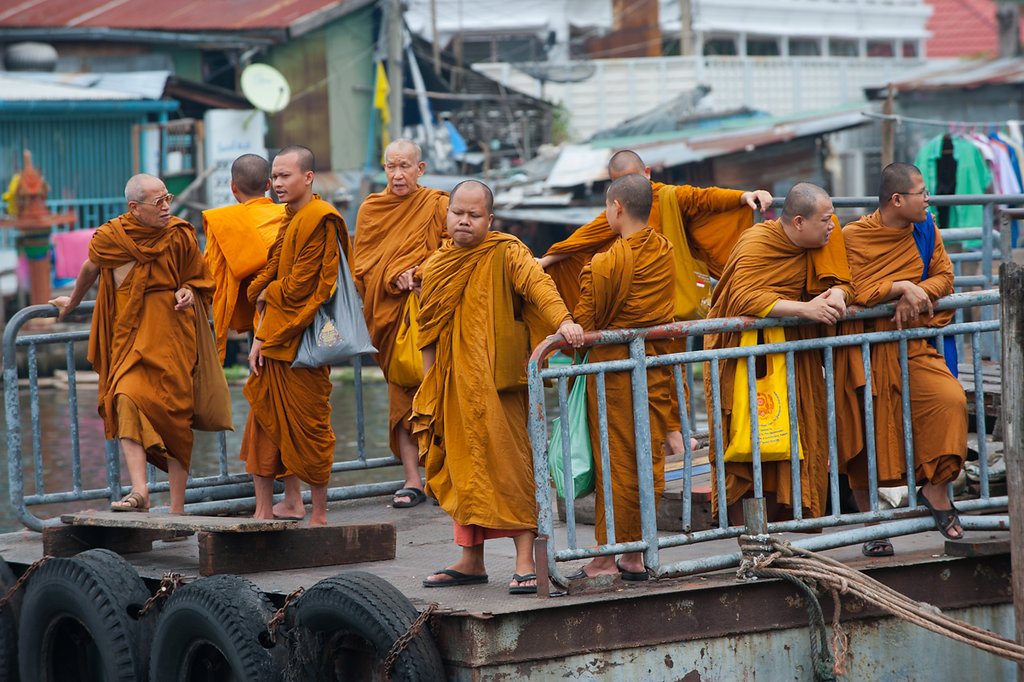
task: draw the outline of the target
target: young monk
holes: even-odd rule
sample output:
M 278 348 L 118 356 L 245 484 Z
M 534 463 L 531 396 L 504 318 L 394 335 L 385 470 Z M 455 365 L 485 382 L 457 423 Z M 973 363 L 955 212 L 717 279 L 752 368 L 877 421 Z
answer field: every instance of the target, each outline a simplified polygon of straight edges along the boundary
M 59 309 L 59 320 L 76 307 L 98 277 L 99 285 L 90 334 L 89 357 L 99 376 L 99 410 L 107 439 L 119 439 L 133 489 L 122 499 L 111 504 L 113 511 L 149 511 L 150 500 L 146 477 L 146 460 L 168 473 L 171 513 L 183 513 L 186 483 L 191 460 L 193 403 L 192 371 L 197 357 L 196 343 L 195 296 L 212 299 L 214 283 L 200 252 L 193 225 L 169 214 L 173 197 L 159 178 L 142 173 L 129 179 L 124 189 L 129 211 L 101 226 L 90 241 L 89 258 L 81 270 L 71 296 L 62 296 L 49 301 Z
M 326 525 L 326 494 L 336 439 L 330 423 L 330 395 L 332 387 L 328 367 L 293 369 L 292 365 L 303 331 L 312 321 L 319 306 L 330 297 L 337 280 L 338 257 L 348 257 L 349 243 L 345 222 L 335 208 L 312 193 L 314 159 L 311 150 L 300 146 L 288 146 L 281 150 L 273 161 L 272 185 L 280 200 L 287 204 L 288 221 L 271 250 L 269 261 L 249 286 L 247 294 L 260 317 L 249 357 L 251 373 L 244 390 L 251 407 L 243 438 L 241 456 L 246 462 L 246 470 L 253 475 L 256 497 L 255 518 L 273 518 L 272 497 L 275 477 L 283 477 L 285 497 L 276 514 L 286 518 L 304 518 L 305 511 L 300 492 L 300 479 L 311 486 L 312 509 L 309 525 Z M 338 251 L 339 238 L 344 252 Z
M 868 307 L 895 300 L 897 308 L 892 319 L 878 318 L 860 323 L 863 331 L 945 326 L 953 318 L 953 311 L 934 313 L 933 302 L 953 292 L 953 269 L 938 230 L 928 210 L 929 198 L 921 172 L 912 164 L 893 163 L 881 171 L 878 211 L 846 225 L 843 230 L 857 304 Z M 915 481 L 921 486 L 917 500 L 931 510 L 939 532 L 951 540 L 964 537 L 956 510 L 948 497 L 947 486 L 958 476 L 966 453 L 968 424 L 965 392 L 939 353 L 927 339 L 907 339 L 907 348 Z M 907 484 L 907 464 L 904 439 L 902 389 L 898 344 L 888 343 L 871 345 L 871 382 L 874 405 L 874 435 L 879 486 L 891 487 Z M 842 386 L 837 379 L 837 413 L 858 417 L 839 421 L 839 444 L 863 443 L 863 389 L 865 384 L 859 349 L 854 349 L 851 367 L 856 370 Z M 840 471 L 847 474 L 860 511 L 870 511 L 867 457 L 863 447 L 840 448 Z M 893 546 L 887 538 L 864 543 L 863 554 L 875 557 L 893 555 Z
M 245 295 L 253 275 L 266 264 L 268 252 L 275 241 L 286 216 L 284 204 L 276 204 L 266 194 L 270 187 L 270 165 L 263 157 L 253 154 L 246 154 L 236 158 L 231 167 L 231 190 L 238 204 L 203 211 L 203 223 L 207 241 L 204 256 L 216 283 L 212 312 L 220 360 L 225 360 L 228 331 L 252 332 L 254 328 L 255 309 Z
M 580 346 L 584 330 L 573 322 L 549 277 L 541 270 L 525 245 L 510 235 L 488 231 L 492 221 L 493 196 L 487 186 L 473 179 L 458 184 L 451 192 L 446 226 L 451 238 L 423 264 L 419 339 L 426 374 L 413 402 L 413 434 L 419 442 L 420 460 L 426 470 L 426 490 L 454 520 L 454 540 L 462 549 L 460 560 L 423 580 L 424 587 L 444 587 L 488 582 L 484 564 L 484 541 L 493 538 L 513 537 L 516 551 L 516 568 L 508 589 L 513 594 L 537 592 L 533 545 L 537 520 L 531 448 L 527 432 L 527 393 L 520 390 L 497 391 L 494 375 L 495 359 L 516 351 L 521 366 L 525 366 L 528 350 L 508 348 L 508 330 L 495 328 L 495 301 L 511 295 L 520 299 L 533 346 L 556 329 L 571 345 Z M 495 284 L 495 257 L 503 253 L 504 280 L 510 289 L 501 292 Z
M 647 327 L 671 322 L 673 318 L 675 274 L 670 242 L 647 223 L 652 201 L 649 179 L 639 174 L 628 174 L 614 181 L 606 192 L 606 213 L 610 227 L 619 236 L 609 249 L 594 256 L 581 273 L 580 296 L 573 316 L 585 330 Z M 600 457 L 595 456 L 596 490 L 595 532 L 598 543 L 608 543 L 602 479 L 607 476 L 611 478 L 614 517 L 615 543 L 642 540 L 639 501 L 639 485 L 632 405 L 632 384 L 629 371 L 606 374 L 606 403 L 616 409 L 608 409 L 608 446 L 611 471 L 603 471 Z M 670 367 L 648 370 L 648 389 L 651 443 L 660 443 L 665 436 L 672 405 L 672 377 Z M 611 555 L 597 557 L 570 578 L 583 578 L 620 572 L 624 580 L 644 580 L 648 579 L 641 551 L 623 554 L 619 562 Z M 600 452 L 596 378 L 587 376 L 588 418 L 593 452 Z M 664 489 L 664 454 L 660 446 L 639 455 L 652 458 L 654 473 L 654 497 L 658 501 Z M 590 349 L 589 362 L 628 358 L 628 349 L 620 345 L 601 345 Z M 647 354 L 654 355 L 668 352 L 670 341 L 664 340 L 647 343 Z
M 417 295 L 414 276 L 421 265 L 448 235 L 445 227 L 449 195 L 439 190 L 418 186 L 418 180 L 427 169 L 419 147 L 413 140 L 397 139 L 386 147 L 384 170 L 389 183 L 383 192 L 369 195 L 359 209 L 353 251 L 354 260 L 353 277 L 364 304 L 363 311 L 380 367 L 387 373 L 406 301 L 410 295 Z M 393 496 L 393 505 L 398 508 L 415 506 L 426 500 L 419 471 L 418 448 L 411 438 L 409 428 L 412 400 L 418 386 L 403 386 L 388 381 L 390 450 L 402 461 L 405 479 L 404 486 Z
M 834 217 L 832 202 L 827 193 L 816 185 L 803 182 L 796 184 L 787 195 L 780 220 L 762 222 L 744 233 L 740 238 L 715 289 L 709 318 L 742 316 L 773 317 L 799 317 L 832 326 L 845 315 L 846 303 L 853 295 L 842 236 Z M 820 351 L 795 353 L 798 437 L 805 457 L 800 464 L 801 499 L 795 497 L 791 482 L 790 460 L 762 462 L 763 487 L 770 521 L 793 516 L 793 509 L 800 504 L 804 517 L 818 517 L 824 513 L 828 460 L 825 414 L 825 384 Z M 719 499 L 717 486 L 713 486 L 713 507 L 719 515 L 727 505 L 731 524 L 742 525 L 742 498 L 752 495 L 754 485 L 751 463 L 729 462 L 725 464 L 726 500 Z M 737 359 L 719 360 L 722 431 L 729 438 Z M 714 349 L 740 346 L 740 332 L 729 332 L 705 336 L 705 348 Z M 784 328 L 786 341 L 819 336 L 822 331 L 818 324 Z M 709 415 L 713 415 L 711 374 L 706 362 L 704 379 Z M 712 457 L 712 480 L 716 480 L 714 453 Z M 712 428 L 712 454 L 716 451 Z

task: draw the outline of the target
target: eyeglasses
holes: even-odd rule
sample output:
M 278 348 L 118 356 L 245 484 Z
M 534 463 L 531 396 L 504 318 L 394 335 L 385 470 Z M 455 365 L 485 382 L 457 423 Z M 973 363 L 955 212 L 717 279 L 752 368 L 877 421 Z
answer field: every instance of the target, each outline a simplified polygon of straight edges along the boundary
M 151 202 L 139 201 L 135 203 L 148 205 L 158 207 L 165 203 L 169 205 L 173 202 L 174 194 L 168 193 Z
M 930 197 L 930 192 L 926 189 L 916 192 L 896 192 L 896 194 L 907 196 L 922 195 L 926 199 Z

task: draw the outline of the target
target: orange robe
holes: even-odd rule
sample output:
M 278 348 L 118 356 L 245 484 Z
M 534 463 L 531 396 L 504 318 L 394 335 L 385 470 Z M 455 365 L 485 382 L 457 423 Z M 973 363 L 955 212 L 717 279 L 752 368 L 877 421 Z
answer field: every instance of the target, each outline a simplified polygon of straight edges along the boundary
M 469 249 L 458 247 L 448 239 L 423 266 L 419 343 L 421 348 L 435 345 L 435 359 L 413 401 L 413 435 L 419 444 L 420 460 L 426 471 L 426 490 L 459 525 L 508 530 L 536 529 L 536 504 L 532 454 L 527 433 L 527 392 L 519 390 L 497 392 L 494 382 L 495 346 L 494 298 L 502 294 L 492 290 L 493 260 L 496 246 L 506 240 L 505 269 L 514 294 L 523 299 L 523 318 L 530 329 L 531 343 L 537 342 L 570 317 L 554 286 L 524 244 L 510 235 L 490 231 L 480 245 Z
M 446 222 L 448 195 L 441 191 L 424 187 L 419 187 L 406 197 L 395 196 L 390 189 L 368 196 L 359 209 L 353 249 L 353 277 L 364 305 L 363 311 L 374 347 L 378 349 L 377 362 L 386 374 L 406 300 L 410 292 L 397 289 L 395 283 L 400 274 L 423 263 L 440 245 L 442 239 L 447 237 Z M 416 387 L 406 387 L 389 383 L 389 441 L 392 452 L 398 454 L 398 428 L 403 425 L 408 429 Z
M 206 240 L 205 258 L 217 287 L 213 302 L 212 311 L 219 355 L 221 362 L 225 359 L 228 329 L 249 333 L 254 329 L 255 307 L 247 300 L 246 291 L 253 275 L 266 265 L 268 252 L 285 220 L 285 205 L 274 203 L 269 197 L 259 197 L 247 202 L 204 211 L 203 217 Z
M 743 191 L 717 188 L 699 188 L 686 185 L 675 186 L 688 243 L 695 258 L 702 260 L 706 263 L 712 276 L 719 277 L 732 249 L 741 233 L 753 225 L 753 210 L 738 203 Z M 594 255 L 609 248 L 617 236 L 610 227 L 603 211 L 597 218 L 579 228 L 568 238 L 551 246 L 545 255 L 570 254 L 568 258 L 551 265 L 546 270 L 555 282 L 569 309 L 575 309 L 580 293 L 580 273 L 584 264 Z M 662 231 L 661 210 L 658 194 L 664 183 L 652 183 L 653 202 L 648 222 L 658 232 Z
M 670 242 L 649 227 L 640 232 L 614 242 L 608 250 L 596 255 L 581 273 L 580 298 L 574 313 L 575 320 L 586 330 L 647 327 L 671 322 L 673 318 L 675 273 Z M 606 374 L 606 394 L 610 475 L 613 494 L 615 542 L 642 540 L 639 502 L 639 488 L 632 402 L 632 382 L 628 370 Z M 664 489 L 664 454 L 661 444 L 665 437 L 672 405 L 673 380 L 670 367 L 647 370 L 651 441 L 651 450 L 644 454 L 653 460 L 655 500 L 659 500 Z M 591 374 L 587 379 L 588 419 L 597 477 L 595 534 L 599 543 L 608 543 L 605 514 L 597 398 L 596 378 Z M 628 358 L 628 347 L 621 345 L 601 345 L 590 348 L 588 362 L 596 362 Z M 646 351 L 649 356 L 668 353 L 670 340 L 648 342 Z
M 916 483 L 948 483 L 957 477 L 965 455 L 968 424 L 965 393 L 959 381 L 951 375 L 942 357 L 925 339 L 907 339 L 912 434 Z M 889 296 L 894 282 L 904 280 L 920 285 L 933 301 L 953 292 L 953 269 L 937 228 L 929 266 L 929 277 L 922 282 L 923 266 L 911 227 L 901 229 L 884 226 L 877 211 L 847 225 L 843 230 L 854 286 L 856 303 L 867 307 L 878 305 Z M 904 443 L 902 390 L 898 343 L 872 344 L 871 349 L 872 386 L 877 468 L 879 486 L 905 485 L 907 468 Z M 852 489 L 868 490 L 867 457 L 864 449 L 863 392 L 865 384 L 860 347 L 850 347 L 843 359 L 837 357 L 836 414 L 850 415 L 837 423 L 841 472 L 848 474 Z M 884 317 L 845 324 L 849 331 L 886 331 L 896 329 L 895 323 Z M 952 319 L 953 311 L 944 311 L 929 319 L 926 312 L 914 323 L 904 324 L 905 328 L 946 326 Z M 845 375 L 838 369 L 847 360 Z
M 99 376 L 98 403 L 107 439 L 128 438 L 141 442 L 151 463 L 166 471 L 166 456 L 175 458 L 187 471 L 190 466 L 193 435 L 191 428 L 193 404 L 192 372 L 197 360 L 194 307 L 176 310 L 175 292 L 186 285 L 209 303 L 215 287 L 200 251 L 193 226 L 174 216 L 167 227 L 154 228 L 142 224 L 129 212 L 102 225 L 89 243 L 89 260 L 100 268 L 99 285 L 90 334 L 89 357 Z M 136 262 L 119 287 L 114 285 L 114 269 L 132 261 Z
M 807 301 L 830 287 L 837 287 L 846 292 L 848 302 L 854 298 L 841 230 L 834 228 L 827 246 L 810 250 L 794 245 L 786 235 L 779 220 L 757 224 L 741 236 L 714 291 L 709 318 L 762 315 L 779 300 Z M 825 508 L 828 460 L 825 414 L 825 385 L 820 351 L 806 351 L 795 354 L 798 432 L 804 455 L 800 468 L 803 516 L 808 517 L 822 516 Z M 791 464 L 787 461 L 762 462 L 763 490 L 766 496 L 774 494 L 776 501 L 792 509 L 795 503 L 791 482 Z M 754 489 L 751 463 L 725 463 L 727 504 L 733 504 Z M 728 437 L 733 400 L 736 360 L 719 360 L 722 415 L 722 433 Z M 824 325 L 806 324 L 784 328 L 787 341 L 816 337 L 827 331 Z M 706 335 L 704 344 L 707 349 L 738 347 L 741 334 L 733 332 Z M 705 362 L 704 382 L 709 416 L 713 414 L 710 371 Z M 719 504 L 717 486 L 712 484 L 714 508 Z M 711 453 L 715 452 L 714 431 L 712 427 Z M 716 481 L 712 456 L 712 481 Z
M 291 368 L 303 331 L 312 321 L 318 307 L 329 298 L 337 279 L 339 236 L 347 258 L 350 248 L 344 220 L 332 205 L 314 195 L 314 199 L 297 212 L 288 211 L 288 221 L 271 250 L 268 263 L 248 288 L 248 298 L 252 303 L 264 291 L 266 306 L 255 336 L 263 342 L 264 364 L 258 375 L 251 374 L 243 390 L 251 406 L 242 444 L 241 459 L 245 460 L 247 472 L 266 477 L 294 474 L 310 485 L 324 486 L 329 480 L 336 438 L 330 423 L 330 395 L 332 387 L 328 367 L 295 369 Z

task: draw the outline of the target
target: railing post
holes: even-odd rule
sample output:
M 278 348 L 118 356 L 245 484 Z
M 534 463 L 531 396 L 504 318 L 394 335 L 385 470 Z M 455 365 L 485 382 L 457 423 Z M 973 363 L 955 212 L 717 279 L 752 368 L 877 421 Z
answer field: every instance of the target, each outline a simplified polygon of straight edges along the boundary
M 1024 526 L 1024 427 L 1024 405 L 1021 400 L 1024 395 L 1024 267 L 1011 262 L 1003 262 L 1000 267 L 1002 352 L 1002 416 L 1010 527 L 1012 588 L 1014 596 L 1015 638 L 1019 644 L 1024 644 L 1024 536 L 1020 533 Z M 1017 664 L 1017 682 L 1024 682 L 1024 664 Z

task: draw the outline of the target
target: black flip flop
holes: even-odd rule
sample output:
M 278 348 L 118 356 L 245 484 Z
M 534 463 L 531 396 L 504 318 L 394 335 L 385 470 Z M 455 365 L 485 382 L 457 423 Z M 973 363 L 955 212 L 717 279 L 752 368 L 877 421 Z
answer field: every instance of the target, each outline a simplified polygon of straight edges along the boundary
M 430 588 L 481 584 L 488 583 L 488 575 L 484 574 L 474 575 L 462 573 L 453 569 L 442 569 L 432 575 L 447 575 L 450 579 L 434 581 L 424 579 L 422 582 L 424 587 Z
M 890 540 L 885 538 L 865 542 L 862 547 L 862 555 L 872 558 L 881 558 L 894 556 L 894 549 Z
M 947 510 L 939 510 L 933 507 L 929 500 L 923 493 L 920 487 L 917 492 L 917 496 L 920 501 L 930 512 L 935 522 L 937 530 L 946 538 L 952 540 L 962 540 L 964 536 L 957 510 L 951 500 L 951 509 Z M 959 525 L 961 526 L 961 532 L 959 536 L 950 534 L 950 529 Z
M 509 585 L 509 594 L 537 594 L 537 588 L 536 584 L 532 585 L 522 585 L 521 583 L 530 580 L 536 580 L 537 574 L 533 573 L 522 575 L 514 573 L 512 577 L 513 581 L 521 584 L 515 585 Z
M 401 488 L 393 494 L 393 503 L 393 507 L 398 508 L 405 508 L 417 506 L 427 499 L 423 490 L 415 488 Z M 402 502 L 394 501 L 398 497 L 408 497 L 411 499 L 407 502 Z
M 616 566 L 620 573 L 622 580 L 627 581 L 636 581 L 634 582 L 646 581 L 650 578 L 646 571 L 637 572 L 625 570 L 619 564 L 616 560 Z

